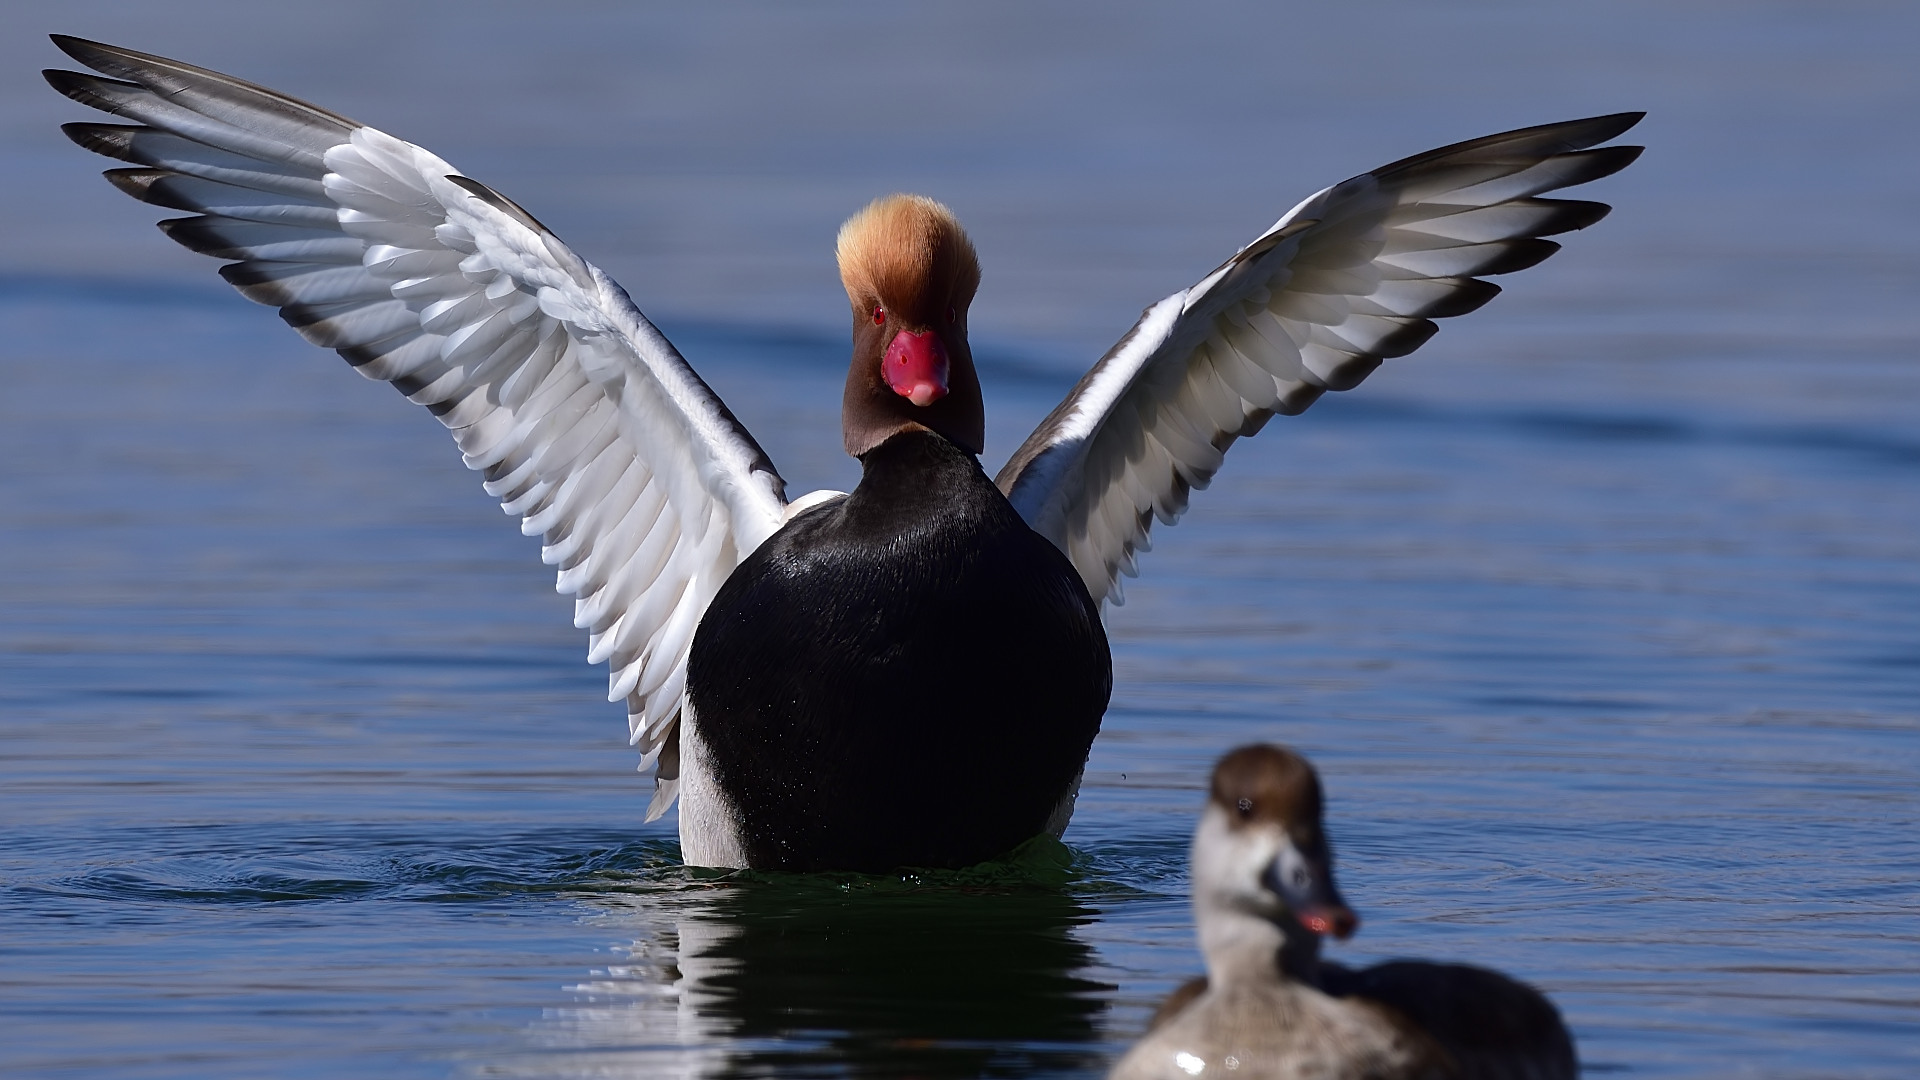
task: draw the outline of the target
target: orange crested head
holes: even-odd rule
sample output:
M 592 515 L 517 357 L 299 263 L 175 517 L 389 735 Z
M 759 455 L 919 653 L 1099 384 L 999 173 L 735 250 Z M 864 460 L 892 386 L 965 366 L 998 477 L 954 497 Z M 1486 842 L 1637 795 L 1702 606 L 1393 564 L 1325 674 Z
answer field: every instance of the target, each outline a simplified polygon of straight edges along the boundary
M 948 207 L 924 196 L 897 194 L 875 200 L 845 222 L 838 233 L 837 256 L 841 279 L 857 312 L 872 304 L 902 324 L 923 328 L 945 327 L 957 319 L 971 301 L 980 281 L 979 264 L 971 241 Z

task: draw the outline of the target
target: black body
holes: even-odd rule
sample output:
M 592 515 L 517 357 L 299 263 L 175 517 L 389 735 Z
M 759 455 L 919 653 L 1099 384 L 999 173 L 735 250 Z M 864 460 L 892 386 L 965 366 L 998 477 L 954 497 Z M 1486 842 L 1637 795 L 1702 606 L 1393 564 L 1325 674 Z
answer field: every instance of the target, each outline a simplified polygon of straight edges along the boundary
M 1364 998 L 1395 1009 L 1435 1040 L 1452 1057 L 1460 1076 L 1478 1080 L 1509 1077 L 1548 1080 L 1574 1080 L 1579 1071 L 1575 1045 L 1555 1006 L 1541 992 L 1495 971 L 1466 965 L 1398 960 L 1354 971 L 1335 964 L 1322 964 L 1317 978 L 1323 990 L 1336 997 Z
M 850 496 L 797 517 L 738 566 L 710 605 L 695 635 L 689 663 L 688 696 L 719 787 L 738 812 L 748 862 L 756 868 L 883 870 L 901 866 L 958 867 L 995 857 L 1039 833 L 1083 766 L 1110 696 L 1112 663 L 1097 607 L 1067 557 L 1027 526 L 968 453 L 935 434 L 917 430 L 894 436 L 862 457 L 864 479 Z

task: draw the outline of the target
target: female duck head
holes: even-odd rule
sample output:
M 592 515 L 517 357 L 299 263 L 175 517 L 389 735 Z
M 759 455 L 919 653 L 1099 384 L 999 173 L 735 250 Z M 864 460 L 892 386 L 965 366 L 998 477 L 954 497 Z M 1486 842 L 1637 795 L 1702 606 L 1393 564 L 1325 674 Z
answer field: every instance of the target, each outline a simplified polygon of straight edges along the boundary
M 1194 839 L 1192 885 L 1196 920 L 1211 979 L 1224 983 L 1242 972 L 1271 971 L 1276 962 L 1290 972 L 1304 972 L 1317 961 L 1321 936 L 1347 937 L 1357 928 L 1358 918 L 1343 901 L 1333 880 L 1330 851 L 1322 824 L 1322 793 L 1316 773 L 1303 757 L 1281 747 L 1258 745 L 1239 748 L 1223 758 L 1214 771 L 1208 801 Z

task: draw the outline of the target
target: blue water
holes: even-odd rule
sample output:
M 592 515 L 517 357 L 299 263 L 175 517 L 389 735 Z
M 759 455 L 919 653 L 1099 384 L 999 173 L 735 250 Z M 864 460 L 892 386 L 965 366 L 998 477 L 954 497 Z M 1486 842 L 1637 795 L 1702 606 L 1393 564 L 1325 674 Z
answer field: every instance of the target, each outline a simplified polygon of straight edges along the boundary
M 1343 888 L 1366 922 L 1335 957 L 1468 959 L 1534 982 L 1560 1003 L 1591 1076 L 1911 1077 L 1920 1067 L 1920 352 L 1917 15 L 1903 4 L 1346 5 L 1334 10 L 975 7 L 937 15 L 874 5 L 686 10 L 604 5 L 284 8 L 207 3 L 14 8 L 0 42 L 0 230 L 0 903 L 0 1074 L 25 1077 L 1098 1076 L 1139 1031 L 1158 996 L 1198 969 L 1184 899 L 1186 837 L 1211 760 L 1254 738 L 1291 742 L 1322 768 Z M 988 273 L 975 318 L 995 466 L 1144 304 L 1196 277 L 1310 189 L 1400 155 L 1505 126 L 1646 107 L 1644 161 L 1593 191 L 1617 212 L 1415 355 L 1240 446 L 1110 615 L 1117 688 L 1067 843 L 1012 866 L 940 878 L 728 877 L 678 867 L 672 822 L 640 823 L 649 792 L 548 569 L 463 469 L 438 425 L 217 285 L 211 263 L 172 248 L 52 128 L 83 115 L 34 83 L 59 29 L 235 70 L 419 140 L 522 202 L 624 282 L 761 439 L 796 491 L 853 482 L 836 433 L 846 331 L 829 249 L 838 220 L 873 194 L 905 186 L 948 199 L 974 230 Z

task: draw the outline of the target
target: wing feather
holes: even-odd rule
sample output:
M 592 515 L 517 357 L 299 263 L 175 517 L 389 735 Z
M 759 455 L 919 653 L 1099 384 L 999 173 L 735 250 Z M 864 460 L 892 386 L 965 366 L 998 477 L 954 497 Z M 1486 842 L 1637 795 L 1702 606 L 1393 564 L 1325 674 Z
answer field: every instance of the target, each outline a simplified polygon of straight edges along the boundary
M 105 173 L 115 186 L 138 200 L 192 215 L 159 222 L 168 236 L 190 249 L 228 261 L 220 273 L 247 298 L 273 306 L 307 341 L 336 350 L 363 375 L 388 382 L 434 414 L 452 433 L 466 463 L 529 535 L 540 535 L 560 591 L 576 598 L 575 624 L 589 631 L 589 661 L 610 661 L 610 700 L 627 700 L 630 732 L 647 765 L 662 762 L 651 817 L 665 810 L 676 787 L 672 746 L 687 653 L 699 616 L 734 565 L 783 523 L 783 483 L 754 440 L 613 281 L 585 262 L 518 206 L 415 145 L 265 88 L 168 59 L 58 36 L 57 46 L 97 73 L 47 72 L 55 90 L 133 124 L 70 123 L 63 129 L 76 144 L 130 165 Z
M 1197 284 L 1152 306 L 1013 455 L 996 480 L 1023 518 L 1070 556 L 1095 598 L 1122 603 L 1119 577 L 1133 574 L 1153 519 L 1171 525 L 1186 508 L 1190 491 L 1206 487 L 1234 440 L 1256 433 L 1273 414 L 1297 414 L 1328 390 L 1349 390 L 1386 360 L 1414 352 L 1439 329 L 1434 320 L 1472 312 L 1499 294 L 1499 287 L 1479 278 L 1525 270 L 1559 250 L 1547 236 L 1584 228 L 1608 213 L 1605 203 L 1536 197 L 1616 173 L 1639 156 L 1639 146 L 1596 147 L 1629 129 L 1642 114 L 1627 113 L 1506 132 L 1412 156 L 1314 194 Z

